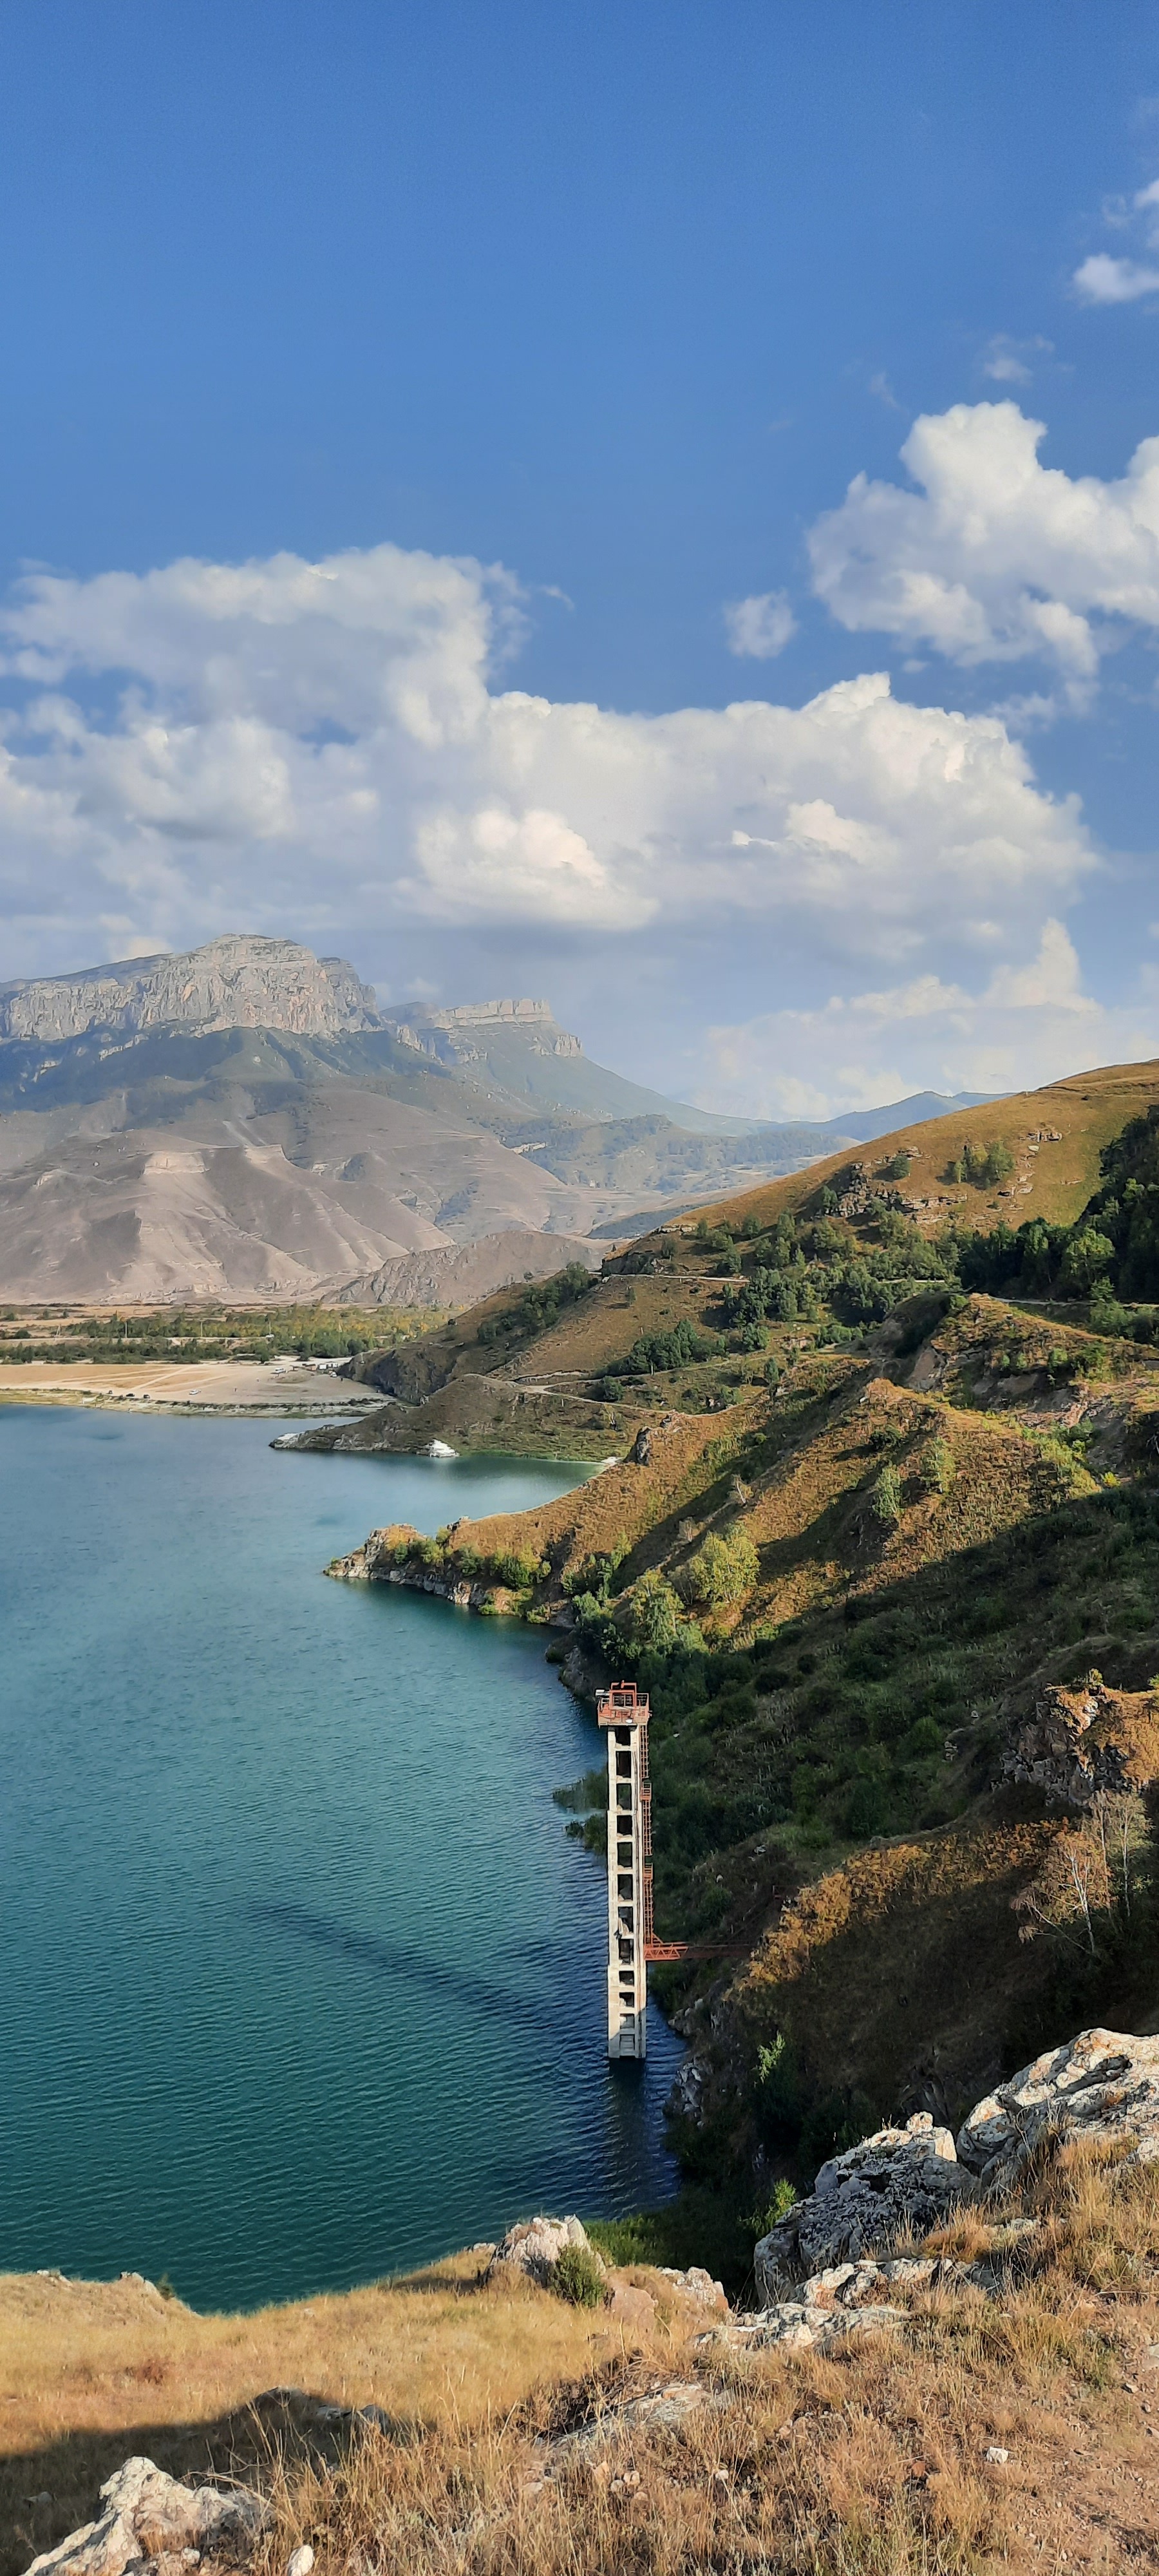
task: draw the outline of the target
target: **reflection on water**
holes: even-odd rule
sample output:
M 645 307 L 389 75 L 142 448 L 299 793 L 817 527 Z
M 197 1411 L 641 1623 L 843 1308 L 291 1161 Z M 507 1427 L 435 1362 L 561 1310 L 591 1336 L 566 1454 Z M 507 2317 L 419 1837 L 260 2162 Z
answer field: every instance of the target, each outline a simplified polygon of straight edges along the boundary
M 0 1648 L 7 1683 L 0 1718 L 0 1926 L 7 1972 L 0 2119 L 0 2267 L 168 2273 L 194 2305 L 246 2303 L 369 2278 L 494 2232 L 535 2207 L 623 2210 L 671 2190 L 659 2113 L 681 2050 L 654 2012 L 645 2069 L 609 2069 L 604 2053 L 603 1869 L 565 1837 L 549 1792 L 601 1759 L 597 1731 L 544 1663 L 542 1637 L 392 1588 L 328 1584 L 320 1568 L 378 1524 L 404 1518 L 422 1527 L 547 1499 L 581 1471 L 528 1462 L 289 1457 L 270 1451 L 268 1425 L 0 1408 Z

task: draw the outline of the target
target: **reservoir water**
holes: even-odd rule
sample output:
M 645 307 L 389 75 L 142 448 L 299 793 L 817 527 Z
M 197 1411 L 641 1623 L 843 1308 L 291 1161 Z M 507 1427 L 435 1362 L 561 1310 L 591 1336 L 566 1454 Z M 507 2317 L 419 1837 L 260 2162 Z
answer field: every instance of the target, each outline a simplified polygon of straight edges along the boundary
M 0 2269 L 165 2273 L 194 2306 L 237 2306 L 365 2281 L 498 2231 L 538 2207 L 608 2213 L 664 2198 L 674 2183 L 659 2116 L 681 2049 L 653 2010 L 646 2067 L 608 2067 L 605 2055 L 603 1868 L 567 1838 L 550 1790 L 600 1762 L 598 1731 L 544 1662 L 544 1635 L 398 1590 L 325 1581 L 325 1562 L 394 1518 L 431 1531 L 452 1517 L 521 1508 L 567 1489 L 583 1471 L 542 1462 L 277 1455 L 268 1421 L 155 1420 L 97 1410 L 1 1407 L 0 1425 Z

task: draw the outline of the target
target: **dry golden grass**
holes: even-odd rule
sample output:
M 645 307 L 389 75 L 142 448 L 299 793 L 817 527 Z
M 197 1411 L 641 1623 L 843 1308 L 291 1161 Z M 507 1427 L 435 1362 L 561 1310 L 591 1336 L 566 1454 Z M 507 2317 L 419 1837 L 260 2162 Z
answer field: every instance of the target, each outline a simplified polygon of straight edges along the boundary
M 670 2576 L 701 2568 L 786 2576 L 997 2576 L 997 2570 L 1153 2567 L 1159 2547 L 1159 2493 L 1153 2473 L 1159 2374 L 1150 2375 L 1147 2348 L 1156 2335 L 1155 2266 L 1159 2243 L 1159 2175 L 1120 2175 L 1073 2153 L 1030 2182 L 1022 2200 L 1045 2223 L 1033 2270 L 998 2304 L 973 2291 L 920 2298 L 899 2338 L 851 2345 L 842 2356 L 701 2357 L 707 2401 L 677 2433 L 622 2426 L 596 2447 L 553 2452 L 553 2437 L 632 2396 L 647 2380 L 639 2365 L 546 2393 L 513 2416 L 396 2438 L 371 2435 L 335 2466 L 302 2465 L 276 2479 L 277 2518 L 260 2576 L 277 2576 L 292 2545 L 309 2540 L 324 2576 L 385 2567 L 410 2576 L 605 2576 L 611 2569 Z M 976 2251 L 986 2234 L 973 2216 L 942 2236 L 958 2250 Z M 990 2446 L 1009 2453 L 1004 2463 L 986 2460 Z
M 174 2472 L 232 2458 L 243 2465 L 263 2448 L 258 2428 L 243 2417 L 254 2396 L 274 2386 L 293 2387 L 345 2407 L 377 2402 L 393 2416 L 462 2434 L 523 2403 L 535 2389 L 625 2356 L 625 2332 L 601 2312 L 579 2310 L 526 2286 L 480 2288 L 481 2255 L 467 2252 L 411 2280 L 234 2315 L 200 2315 L 130 2279 L 110 2284 L 68 2282 L 55 2275 L 0 2275 L 0 2535 L 0 2567 L 6 2575 L 92 2514 L 97 2486 L 131 2451 L 143 2451 Z M 668 2302 L 660 2307 L 654 2345 L 666 2354 L 681 2330 Z M 48 2490 L 53 2506 L 30 2511 L 25 2499 Z
M 733 2006 L 753 2042 L 782 2029 L 790 2034 L 802 2063 L 817 2080 L 854 2087 L 873 2101 L 910 2100 L 919 2082 L 936 2072 L 952 2091 L 951 2112 L 958 2116 L 998 2075 L 994 2034 L 1047 1967 L 1022 1941 L 1014 1900 L 1036 1882 L 1065 1826 L 1063 1819 L 1009 1814 L 1001 1797 L 947 1828 L 906 1836 L 860 1851 L 801 1890 L 764 1937 L 732 1991 Z M 937 2057 L 928 2060 L 931 2030 L 937 2033 Z
M 966 1111 L 954 1111 L 936 1120 L 900 1129 L 869 1144 L 835 1155 L 783 1179 L 698 1209 L 709 1223 L 738 1222 L 752 1212 L 771 1225 L 782 1209 L 794 1210 L 832 1174 L 858 1159 L 877 1169 L 905 1145 L 914 1159 L 903 1188 L 907 1199 L 934 1202 L 919 1220 L 935 1228 L 949 1212 L 980 1228 L 1040 1216 L 1053 1223 L 1071 1223 L 1098 1185 L 1100 1151 L 1131 1117 L 1142 1114 L 1159 1095 L 1159 1061 L 1105 1068 Z M 1016 1157 L 1010 1183 L 990 1191 L 947 1184 L 941 1177 L 968 1142 L 979 1143 L 1001 1137 Z M 1030 1147 L 1042 1130 L 1054 1128 L 1062 1140 Z M 672 1222 L 664 1231 L 678 1231 L 686 1219 Z
M 465 1547 L 484 1557 L 511 1551 L 534 1559 L 550 1551 L 558 1570 L 625 1545 L 643 1549 L 641 1562 L 664 1557 L 676 1533 L 666 1526 L 690 1500 L 701 1495 L 714 1474 L 724 1475 L 743 1430 L 768 1410 L 765 1396 L 733 1408 L 724 1416 L 676 1415 L 665 1425 L 651 1423 L 652 1458 L 646 1469 L 625 1460 L 551 1503 L 516 1514 L 499 1515 L 463 1523 L 448 1555 L 447 1572 L 454 1576 L 456 1550 Z
M 631 2356 L 606 2323 L 530 2288 L 509 2295 L 472 2286 L 479 2258 L 461 2257 L 416 2281 L 229 2319 L 158 2308 L 141 2289 L 9 2280 L 0 2299 L 0 2365 L 12 2424 L 3 2471 L 9 2569 L 92 2513 L 98 2481 L 133 2448 L 180 2474 L 212 2465 L 256 2478 L 274 2500 L 275 2520 L 254 2576 L 281 2576 L 291 2546 L 310 2541 L 322 2576 L 610 2576 L 610 2570 L 672 2576 L 699 2569 L 769 2576 L 995 2576 L 999 2570 L 1153 2568 L 1159 2553 L 1159 2376 L 1149 2352 L 1159 2336 L 1159 2169 L 1125 2169 L 1073 2148 L 1035 2170 L 1008 2209 L 1040 2220 L 999 2301 L 939 2288 L 916 2298 L 902 2332 L 829 2354 L 738 2354 L 689 2341 L 690 2315 L 659 2321 L 648 2348 Z M 336 2445 L 298 2438 L 293 2407 L 246 2414 L 244 2403 L 272 2382 L 385 2406 L 393 2422 Z M 706 2399 L 677 2432 L 616 2422 L 624 2400 L 696 2374 Z M 988 2244 L 993 2215 L 969 2211 L 927 2244 L 970 2259 Z M 560 2449 L 561 2438 L 602 2414 L 604 2438 Z M 21 2501 L 39 2488 L 53 2488 L 52 2511 Z

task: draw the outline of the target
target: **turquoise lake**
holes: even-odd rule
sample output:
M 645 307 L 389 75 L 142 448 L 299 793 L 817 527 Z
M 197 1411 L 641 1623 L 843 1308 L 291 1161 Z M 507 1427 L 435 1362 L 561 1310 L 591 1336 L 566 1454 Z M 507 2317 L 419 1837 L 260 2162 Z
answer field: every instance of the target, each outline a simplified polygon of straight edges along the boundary
M 327 1582 L 324 1563 L 394 1518 L 433 1531 L 449 1518 L 520 1508 L 568 1489 L 584 1471 L 537 1462 L 284 1455 L 269 1448 L 277 1424 L 0 1407 L 0 2268 L 163 2274 L 197 2307 L 246 2305 L 364 2281 L 494 2233 L 536 2208 L 608 2213 L 664 2199 L 675 2185 L 660 2118 L 681 2046 L 653 2010 L 646 2066 L 609 2068 L 605 2054 L 603 1868 L 566 1838 L 551 1791 L 601 1761 L 599 1733 L 544 1661 L 544 1636 L 396 1589 Z

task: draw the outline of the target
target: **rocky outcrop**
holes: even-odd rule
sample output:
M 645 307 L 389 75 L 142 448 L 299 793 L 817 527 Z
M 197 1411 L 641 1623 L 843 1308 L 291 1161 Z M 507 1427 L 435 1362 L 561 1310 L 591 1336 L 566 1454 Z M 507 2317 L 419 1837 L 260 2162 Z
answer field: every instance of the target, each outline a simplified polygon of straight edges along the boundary
M 382 1025 L 375 994 L 343 959 L 320 959 L 296 942 L 245 935 L 225 935 L 192 952 L 162 955 L 82 970 L 72 975 L 0 985 L 0 1039 L 59 1042 L 95 1029 L 130 1033 L 165 1024 L 191 1023 L 208 1030 L 235 1027 L 281 1028 L 302 1035 L 333 1035 Z
M 393 1550 L 400 1541 L 418 1541 L 418 1534 L 407 1525 L 395 1525 L 371 1532 L 363 1545 L 345 1557 L 332 1560 L 325 1570 L 333 1580 L 388 1582 L 445 1599 L 458 1608 L 478 1611 L 494 1605 L 504 1590 L 489 1578 L 467 1579 L 455 1570 L 454 1565 L 426 1565 L 419 1554 L 396 1563 Z M 297 1444 L 283 1439 L 280 1446 Z
M 730 2316 L 704 2340 L 743 2350 L 779 2345 L 795 2349 L 817 2349 L 864 2331 L 890 2331 L 905 2321 L 906 2308 L 896 2303 L 923 2291 L 972 2289 L 992 2298 L 1005 2296 L 1034 2259 L 1034 2246 L 1043 2233 L 1040 2220 L 1017 2219 L 990 2228 L 983 2253 L 968 2263 L 933 2255 L 850 2262 L 824 2269 L 801 2283 L 792 2299 L 779 2299 L 753 2316 Z
M 246 2487 L 203 2485 L 193 2489 L 167 2475 L 145 2456 L 132 2457 L 99 2489 L 104 2512 L 36 2560 L 27 2576 L 146 2576 L 146 2570 L 217 2565 L 234 2570 L 250 2557 L 267 2519 L 261 2499 Z
M 1124 2162 L 1140 2164 L 1159 2159 L 1159 2038 L 1142 2038 L 1097 2027 L 1080 2033 L 1075 2039 L 1040 2056 L 976 2105 L 959 2131 L 957 2155 L 986 2188 L 1007 2186 L 1045 2139 L 1080 2140 L 1124 2150 Z
M 559 2219 L 541 2216 L 517 2224 L 510 2229 L 493 2255 L 487 2274 L 487 2279 L 520 2274 L 547 2288 L 556 2265 L 566 2248 L 582 2249 L 602 2272 L 605 2267 L 578 2218 L 573 2215 Z
M 765 2304 L 774 2301 L 786 2285 L 806 2274 L 870 2254 L 880 2254 L 906 2234 L 921 2235 L 942 2222 L 955 2206 L 974 2197 L 978 2187 L 974 2172 L 957 2159 L 952 2132 L 935 2126 L 930 2113 L 918 2113 L 902 2128 L 884 2128 L 820 2167 L 812 2193 L 756 2245 L 754 2263 L 758 2295 Z
M 821 2166 L 812 2192 L 757 2244 L 753 2258 L 757 2295 L 762 2307 L 810 2304 L 810 2293 L 866 2274 L 866 2258 L 884 2255 L 905 2237 L 919 2238 L 945 2221 L 956 2207 L 1011 2184 L 1044 2141 L 1083 2141 L 1120 2150 L 1125 2163 L 1159 2161 L 1159 2040 L 1093 2028 L 1040 2057 L 975 2105 L 955 2139 L 927 2113 L 916 2114 L 903 2128 L 885 2128 Z M 998 2253 L 1028 2232 L 1029 2222 L 1014 2222 L 1004 2230 L 991 2230 Z M 869 2263 L 875 2282 L 916 2277 L 911 2267 Z M 993 2286 L 984 2265 L 954 2269 L 977 2286 Z M 791 2303 L 783 2295 L 803 2278 Z
M 1081 1685 L 1048 1687 L 1036 1699 L 1031 1713 L 1015 1723 L 1008 1742 L 1003 1767 L 1006 1780 L 1036 1786 L 1054 1801 L 1082 1811 L 1101 1795 L 1122 1796 L 1159 1776 L 1159 1693 L 1117 1691 L 1104 1683 L 1100 1674 L 1092 1671 Z

